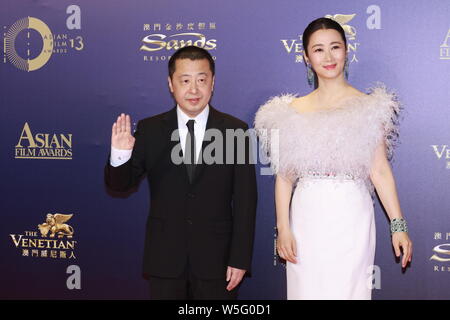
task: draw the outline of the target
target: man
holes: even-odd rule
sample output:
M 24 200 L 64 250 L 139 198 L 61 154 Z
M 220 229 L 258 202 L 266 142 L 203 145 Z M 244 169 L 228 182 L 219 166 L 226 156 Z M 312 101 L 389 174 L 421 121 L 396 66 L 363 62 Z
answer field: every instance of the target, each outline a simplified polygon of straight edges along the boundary
M 167 112 L 139 121 L 134 137 L 131 133 L 131 121 L 128 115 L 121 114 L 112 126 L 112 144 L 110 161 L 105 168 L 105 182 L 109 188 L 119 191 L 132 190 L 146 174 L 150 187 L 151 205 L 147 223 L 144 258 L 144 273 L 149 275 L 150 294 L 152 299 L 236 299 L 238 286 L 251 264 L 256 208 L 256 181 L 254 165 L 249 162 L 249 141 L 245 141 L 245 150 L 230 149 L 230 139 L 225 139 L 227 130 L 247 130 L 248 126 L 239 119 L 218 111 L 209 105 L 214 87 L 215 67 L 212 56 L 205 50 L 191 45 L 178 50 L 169 61 L 168 85 L 177 105 Z M 212 153 L 220 161 L 204 161 L 203 154 L 211 143 L 223 148 L 224 154 L 217 150 Z M 234 150 L 233 160 L 245 152 L 245 162 L 225 162 L 226 154 Z M 222 133 L 223 143 L 208 138 L 211 130 Z M 180 157 L 184 160 L 181 164 L 176 160 Z

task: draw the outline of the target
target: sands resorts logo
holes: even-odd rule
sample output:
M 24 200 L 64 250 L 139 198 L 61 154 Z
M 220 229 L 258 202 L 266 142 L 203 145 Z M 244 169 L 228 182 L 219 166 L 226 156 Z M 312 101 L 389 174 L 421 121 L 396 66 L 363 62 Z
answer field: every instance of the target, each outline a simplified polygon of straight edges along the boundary
M 450 232 L 434 232 L 434 240 L 440 243 L 435 246 L 432 250 L 433 253 L 429 260 L 430 261 L 434 261 L 433 268 L 433 272 L 450 272 L 450 243 L 448 242 L 450 239 Z M 448 243 L 441 243 L 445 240 Z
M 169 23 L 147 23 L 143 25 L 143 32 L 153 32 L 146 35 L 142 38 L 139 50 L 145 53 L 142 58 L 146 62 L 155 62 L 168 61 L 172 53 L 177 50 L 184 47 L 193 45 L 209 51 L 216 50 L 217 46 L 217 39 L 212 38 L 216 28 L 216 22 L 210 22 L 208 23 L 202 22 L 196 23 L 177 23 L 173 24 Z M 212 53 L 213 59 L 217 58 Z

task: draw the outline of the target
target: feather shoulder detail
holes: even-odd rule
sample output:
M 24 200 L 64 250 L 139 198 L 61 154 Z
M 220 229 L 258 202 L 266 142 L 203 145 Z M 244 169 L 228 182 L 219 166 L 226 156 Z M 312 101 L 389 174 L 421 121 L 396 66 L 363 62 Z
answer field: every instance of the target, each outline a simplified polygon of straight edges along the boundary
M 350 174 L 356 178 L 369 179 L 370 169 L 376 147 L 384 139 L 388 159 L 392 159 L 393 149 L 397 145 L 399 128 L 398 119 L 401 107 L 399 100 L 396 94 L 382 83 L 377 83 L 366 90 L 368 94 L 350 97 L 327 109 L 311 112 L 297 112 L 290 104 L 297 95 L 285 94 L 271 98 L 259 108 L 255 116 L 254 126 L 264 155 L 268 157 L 273 173 L 282 175 L 292 181 L 312 171 L 317 172 L 343 174 Z
M 289 118 L 287 114 L 290 110 L 289 104 L 298 95 L 290 94 L 283 94 L 271 98 L 258 109 L 255 116 L 254 124 L 261 148 L 265 156 L 270 163 L 273 173 L 282 175 L 291 180 L 295 180 L 293 173 L 287 171 L 292 171 L 286 162 L 280 162 L 280 142 L 283 144 L 286 142 L 286 138 L 295 138 L 292 136 L 284 136 L 281 141 L 280 140 L 280 130 L 285 127 Z
M 368 88 L 367 90 L 372 100 L 373 113 L 382 128 L 384 141 L 386 145 L 386 150 L 389 161 L 392 158 L 394 149 L 399 145 L 399 124 L 401 111 L 403 110 L 403 106 L 395 90 L 387 88 L 385 84 L 381 82 L 377 82 L 376 84 Z
M 271 98 L 258 109 L 255 116 L 254 125 L 255 129 L 278 129 L 281 124 L 286 118 L 285 112 L 290 108 L 289 105 L 293 99 L 297 97 L 297 95 L 291 94 L 283 94 Z

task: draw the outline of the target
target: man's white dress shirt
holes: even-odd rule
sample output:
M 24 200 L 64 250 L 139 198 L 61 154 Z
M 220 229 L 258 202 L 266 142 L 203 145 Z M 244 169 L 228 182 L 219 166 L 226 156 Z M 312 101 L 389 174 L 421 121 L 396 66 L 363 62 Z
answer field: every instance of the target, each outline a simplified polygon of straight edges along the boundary
M 204 136 L 206 128 L 206 125 L 209 113 L 209 105 L 207 105 L 201 113 L 196 116 L 197 117 L 192 118 L 185 114 L 177 104 L 177 113 L 178 127 L 182 151 L 184 152 L 186 140 L 188 129 L 186 124 L 190 119 L 195 120 L 194 126 L 194 130 L 196 150 L 196 155 L 197 163 L 199 157 Z M 111 146 L 111 153 L 110 162 L 111 166 L 116 167 L 121 165 L 128 161 L 131 158 L 132 150 L 127 150 L 117 149 Z

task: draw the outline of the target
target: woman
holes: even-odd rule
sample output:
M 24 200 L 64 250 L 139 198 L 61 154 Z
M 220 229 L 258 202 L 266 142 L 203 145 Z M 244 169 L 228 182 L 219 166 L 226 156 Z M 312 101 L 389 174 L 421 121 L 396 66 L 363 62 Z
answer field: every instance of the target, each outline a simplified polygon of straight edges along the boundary
M 398 258 L 403 250 L 402 268 L 406 267 L 412 256 L 412 243 L 408 236 L 406 222 L 403 218 L 389 161 L 397 135 L 397 117 L 400 107 L 395 96 L 380 84 L 371 89 L 370 94 L 362 93 L 346 82 L 348 65 L 345 32 L 336 21 L 325 18 L 319 18 L 308 25 L 303 34 L 304 59 L 308 69 L 308 81 L 315 84 L 315 90 L 303 97 L 284 95 L 273 98 L 258 110 L 255 120 L 255 127 L 259 133 L 260 140 L 271 161 L 271 166 L 276 174 L 275 192 L 277 227 L 278 232 L 277 247 L 279 256 L 287 261 L 287 299 L 371 299 L 371 280 L 375 251 L 374 188 L 376 190 L 391 221 L 392 244 Z

